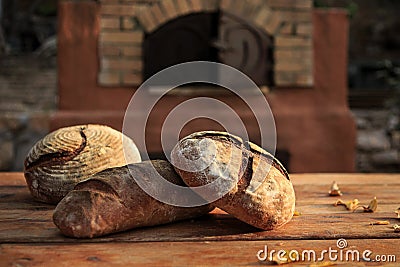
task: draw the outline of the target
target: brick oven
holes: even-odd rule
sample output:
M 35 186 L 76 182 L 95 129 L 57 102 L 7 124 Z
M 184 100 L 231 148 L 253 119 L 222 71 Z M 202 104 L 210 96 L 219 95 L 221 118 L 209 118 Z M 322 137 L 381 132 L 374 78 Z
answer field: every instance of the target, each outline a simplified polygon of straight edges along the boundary
M 312 0 L 122 0 L 77 1 L 60 1 L 59 8 L 58 53 L 59 110 L 52 118 L 52 128 L 81 123 L 103 123 L 121 130 L 124 111 L 135 90 L 147 78 L 166 67 L 188 61 L 203 60 L 221 62 L 237 68 L 253 79 L 261 88 L 273 111 L 277 128 L 277 149 L 292 172 L 354 172 L 355 142 L 355 127 L 347 103 L 347 38 L 348 26 L 346 12 L 338 10 L 312 10 Z M 252 115 L 235 96 L 212 86 L 203 85 L 178 88 L 161 99 L 157 106 L 157 111 L 152 113 L 147 127 L 149 132 L 147 150 L 156 156 L 161 152 L 160 129 L 167 114 L 176 105 L 194 96 L 211 96 L 233 106 L 246 125 L 250 138 L 256 142 L 259 138 L 259 131 Z M 199 129 L 219 129 L 213 121 L 201 120 L 184 126 L 183 135 Z
M 101 86 L 139 86 L 142 81 L 158 71 L 175 64 L 195 60 L 220 61 L 236 68 L 244 72 L 260 85 L 293 86 L 313 86 L 312 61 L 312 27 L 311 8 L 312 0 L 290 1 L 269 1 L 261 0 L 249 1 L 227 0 L 164 0 L 155 1 L 101 1 L 99 52 L 100 66 L 98 81 Z

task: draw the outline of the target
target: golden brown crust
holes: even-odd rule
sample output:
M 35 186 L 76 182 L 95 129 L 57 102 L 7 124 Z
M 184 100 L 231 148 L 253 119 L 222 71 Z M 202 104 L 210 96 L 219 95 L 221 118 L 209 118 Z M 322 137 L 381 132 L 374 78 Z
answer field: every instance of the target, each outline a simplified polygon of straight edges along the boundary
M 235 146 L 244 151 L 242 153 L 247 153 L 251 151 L 252 153 L 257 154 L 266 159 L 264 160 L 271 161 L 272 165 L 276 168 L 290 180 L 288 173 L 282 164 L 274 156 L 264 149 L 253 143 L 248 141 L 243 141 L 240 137 L 230 134 L 226 132 L 214 131 L 203 131 L 199 132 L 196 132 L 182 139 L 181 142 L 185 140 L 197 139 L 201 139 L 205 138 L 215 140 L 219 142 Z
M 190 208 L 172 206 L 162 203 L 148 195 L 138 186 L 133 176 L 139 177 L 142 179 L 151 179 L 156 175 L 156 171 L 165 179 L 172 183 L 180 185 L 185 185 L 167 161 L 158 160 L 156 161 L 147 161 L 122 167 L 108 169 L 92 176 L 91 178 L 78 184 L 57 206 L 53 215 L 53 221 L 64 235 L 79 238 L 89 238 L 122 231 L 138 227 L 158 225 L 180 220 L 196 217 L 206 214 L 212 209 L 211 206 L 205 206 Z
M 277 159 L 261 148 L 249 142 L 244 142 L 238 137 L 232 136 L 227 133 L 213 132 L 201 132 L 190 135 L 181 140 L 170 154 L 176 170 L 187 185 L 192 187 L 202 186 L 220 179 L 220 190 L 230 189 L 227 194 L 215 201 L 215 205 L 241 220 L 261 229 L 269 230 L 277 228 L 288 222 L 293 216 L 295 204 L 295 194 L 287 172 Z M 194 165 L 201 171 L 191 171 L 185 168 Z M 198 160 L 193 164 L 189 158 Z M 209 160 L 200 160 L 205 157 Z M 205 163 L 210 164 L 205 167 Z
M 49 134 L 35 144 L 27 155 L 24 165 L 24 174 L 29 188 L 33 197 L 40 201 L 50 203 L 57 203 L 79 182 L 85 180 L 93 174 L 108 168 L 120 166 L 141 161 L 139 152 L 136 147 L 133 141 L 121 133 L 107 126 L 101 125 L 94 125 L 88 124 L 61 128 Z

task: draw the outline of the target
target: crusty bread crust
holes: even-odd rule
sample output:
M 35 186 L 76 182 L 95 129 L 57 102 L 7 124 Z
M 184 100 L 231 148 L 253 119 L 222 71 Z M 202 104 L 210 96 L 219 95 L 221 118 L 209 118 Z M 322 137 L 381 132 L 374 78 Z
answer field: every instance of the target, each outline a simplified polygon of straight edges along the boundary
M 158 225 L 180 220 L 201 216 L 209 212 L 213 208 L 209 205 L 190 208 L 170 206 L 157 200 L 148 195 L 138 186 L 133 177 L 134 176 L 151 181 L 154 176 L 156 171 L 165 179 L 174 184 L 185 186 L 185 185 L 176 173 L 173 168 L 167 161 L 156 160 L 154 161 L 147 161 L 126 166 L 108 169 L 94 175 L 89 179 L 78 184 L 57 206 L 53 215 L 53 221 L 63 234 L 67 236 L 81 238 L 90 238 L 131 229 L 138 227 Z
M 127 164 L 141 162 L 140 154 L 134 142 L 122 133 L 105 125 L 98 125 L 89 124 L 61 128 L 47 135 L 33 146 L 26 158 L 24 164 L 24 174 L 29 189 L 33 197 L 38 201 L 55 204 L 59 202 L 67 193 L 73 189 L 76 184 L 88 178 L 92 175 L 108 168 L 123 166 Z
M 249 142 L 243 142 L 241 138 L 222 132 L 207 131 L 195 133 L 184 138 L 177 144 L 171 153 L 172 162 L 177 172 L 188 186 L 193 187 L 203 186 L 212 183 L 216 184 L 209 192 L 205 192 L 204 198 L 210 198 L 208 194 L 214 194 L 218 191 L 227 193 L 222 195 L 213 204 L 223 210 L 243 221 L 258 228 L 268 230 L 275 229 L 290 221 L 293 215 L 295 206 L 295 193 L 287 172 L 280 162 L 268 152 L 254 144 Z M 198 171 L 193 171 L 196 167 Z

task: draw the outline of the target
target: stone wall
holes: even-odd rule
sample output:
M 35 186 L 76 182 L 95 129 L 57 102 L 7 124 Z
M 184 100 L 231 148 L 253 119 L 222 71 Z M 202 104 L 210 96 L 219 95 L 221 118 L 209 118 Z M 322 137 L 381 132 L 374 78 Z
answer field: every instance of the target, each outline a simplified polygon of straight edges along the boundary
M 353 109 L 352 111 L 356 122 L 358 131 L 357 138 L 357 146 L 356 167 L 358 172 L 400 172 L 400 131 L 395 129 L 399 119 L 400 118 L 387 109 L 378 109 L 374 110 L 368 109 Z
M 56 69 L 54 65 L 46 59 L 36 57 L 31 54 L 26 55 L 12 56 L 3 56 L 0 62 L 0 167 L 0 171 L 22 171 L 24 158 L 34 143 L 48 133 L 49 129 L 49 120 L 51 112 L 55 110 L 56 104 L 56 84 L 57 80 Z

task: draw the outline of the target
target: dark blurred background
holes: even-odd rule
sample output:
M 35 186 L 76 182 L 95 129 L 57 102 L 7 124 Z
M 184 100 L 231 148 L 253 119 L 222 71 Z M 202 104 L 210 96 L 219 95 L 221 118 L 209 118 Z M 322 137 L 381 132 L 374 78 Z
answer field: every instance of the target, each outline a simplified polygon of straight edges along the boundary
M 400 27 L 400 19 L 398 13 L 400 9 L 400 0 L 314 0 L 314 8 L 342 8 L 347 10 L 350 23 L 350 31 L 348 75 L 348 85 L 349 89 L 348 102 L 357 125 L 357 143 L 356 172 L 398 172 L 400 168 L 400 124 L 399 120 L 400 92 L 400 36 L 397 31 Z M 24 157 L 32 145 L 49 131 L 49 117 L 57 108 L 57 37 L 57 0 L 0 0 L 0 171 L 14 171 L 21 170 Z

